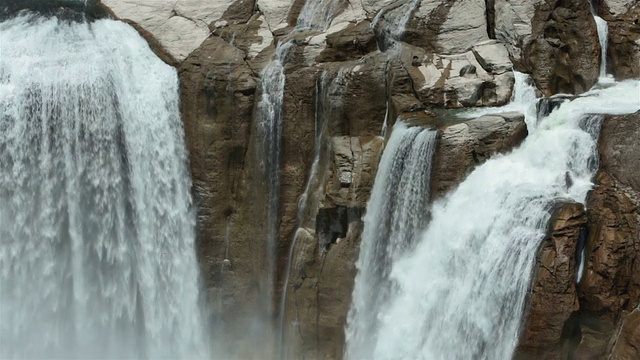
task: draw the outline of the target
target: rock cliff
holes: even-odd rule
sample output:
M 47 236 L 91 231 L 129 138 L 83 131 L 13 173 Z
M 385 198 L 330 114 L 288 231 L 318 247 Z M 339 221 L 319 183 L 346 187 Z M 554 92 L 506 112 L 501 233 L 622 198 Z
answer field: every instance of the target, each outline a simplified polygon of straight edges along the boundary
M 313 8 L 303 0 L 227 0 L 203 2 L 195 0 L 101 0 L 115 16 L 134 24 L 164 60 L 178 68 L 181 84 L 182 110 L 198 210 L 198 251 L 219 346 L 232 355 L 247 358 L 259 356 L 316 359 L 342 359 L 344 343 L 344 327 L 349 306 L 363 221 L 378 164 L 392 125 L 398 118 L 413 125 L 439 128 L 432 180 L 433 199 L 443 196 L 465 178 L 471 169 L 495 154 L 513 149 L 528 135 L 522 114 L 512 113 L 490 115 L 466 121 L 455 116 L 455 109 L 473 106 L 500 106 L 513 96 L 514 69 L 530 73 L 538 89 L 545 95 L 582 93 L 597 82 L 600 64 L 598 36 L 588 1 L 570 0 L 525 1 L 488 0 L 358 1 L 328 0 Z M 558 207 L 540 251 L 518 354 L 521 358 L 633 359 L 638 350 L 638 312 L 640 281 L 638 203 L 640 154 L 633 141 L 638 135 L 639 114 L 629 117 L 610 117 L 604 122 L 600 147 L 601 168 L 585 214 L 582 207 L 571 203 Z M 285 77 L 282 110 L 279 207 L 275 274 L 269 274 L 265 236 L 268 204 L 266 179 L 259 176 L 262 158 L 256 113 L 263 94 L 264 68 L 286 47 L 282 60 Z M 600 0 L 596 9 L 610 24 L 609 70 L 619 79 L 639 76 L 638 4 L 631 1 Z M 585 275 L 576 287 L 576 249 L 581 229 L 587 229 Z

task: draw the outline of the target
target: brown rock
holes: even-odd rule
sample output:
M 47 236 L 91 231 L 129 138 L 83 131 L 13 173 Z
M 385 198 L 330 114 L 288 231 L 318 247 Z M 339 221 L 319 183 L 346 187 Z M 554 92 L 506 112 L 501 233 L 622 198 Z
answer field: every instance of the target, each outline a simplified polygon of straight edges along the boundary
M 640 309 L 636 309 L 630 314 L 623 321 L 611 354 L 611 360 L 631 360 L 640 358 Z
M 640 175 L 638 164 L 640 160 L 640 150 L 635 139 L 640 135 L 640 112 L 632 115 L 607 117 L 602 127 L 599 146 L 600 160 L 600 169 L 596 179 L 598 185 L 588 200 L 590 234 L 587 246 L 587 264 L 584 277 L 578 289 L 581 309 L 579 321 L 582 333 L 582 340 L 575 352 L 578 359 L 596 359 L 605 358 L 609 351 L 611 342 L 615 340 L 615 330 L 620 322 L 623 312 L 633 310 L 640 302 L 640 216 L 639 212 L 640 198 Z
M 587 91 L 596 83 L 599 75 L 600 49 L 595 21 L 590 13 L 588 1 L 576 0 L 552 0 L 543 3 L 537 8 L 532 23 L 532 33 L 531 40 L 524 46 L 523 66 L 525 71 L 532 74 L 537 87 L 547 95 L 562 93 L 578 94 Z
M 325 170 L 318 176 L 324 179 L 318 192 L 314 192 L 320 201 L 308 214 L 314 217 L 313 221 L 305 221 L 314 228 L 301 229 L 296 235 L 286 303 L 285 322 L 287 326 L 287 342 L 290 347 L 288 355 L 294 358 L 319 359 L 338 359 L 342 357 L 344 342 L 344 327 L 351 300 L 356 270 L 355 263 L 357 259 L 363 223 L 362 218 L 364 207 L 370 195 L 382 150 L 383 141 L 382 137 L 353 137 L 339 136 L 331 139 L 327 166 L 320 166 Z
M 613 74 L 617 80 L 621 80 L 631 78 L 640 78 L 640 3 L 636 2 L 626 13 L 616 16 L 609 16 L 603 15 L 609 24 L 609 44 L 607 56 L 608 58 L 608 71 Z
M 327 35 L 326 42 L 326 47 L 316 59 L 317 62 L 321 62 L 344 61 L 358 59 L 367 54 L 376 50 L 377 46 L 375 36 L 368 20 L 356 23 L 351 23 L 344 29 L 337 32 Z
M 582 231 L 586 227 L 587 220 L 584 205 L 577 203 L 566 203 L 557 206 L 551 220 L 547 237 L 543 241 L 538 252 L 534 276 L 529 297 L 529 306 L 524 319 L 523 331 L 520 340 L 514 359 L 522 360 L 527 359 L 543 359 L 547 360 L 564 359 L 564 342 L 571 339 L 567 335 L 567 330 L 574 326 L 570 320 L 571 315 L 579 308 L 575 285 L 576 275 L 576 247 Z
M 444 128 L 439 136 L 435 154 L 432 175 L 432 200 L 441 197 L 462 181 L 473 168 L 482 163 L 494 154 L 508 151 L 517 145 L 527 136 L 527 131 L 524 116 L 511 113 L 486 116 Z

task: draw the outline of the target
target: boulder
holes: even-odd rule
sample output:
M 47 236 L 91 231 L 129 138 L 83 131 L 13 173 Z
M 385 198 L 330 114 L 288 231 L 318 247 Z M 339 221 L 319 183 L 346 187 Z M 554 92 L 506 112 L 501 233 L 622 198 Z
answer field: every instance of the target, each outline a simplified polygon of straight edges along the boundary
M 471 171 L 474 167 L 482 163 L 494 154 L 509 151 L 520 143 L 527 135 L 527 130 L 523 115 L 512 113 L 506 114 L 489 115 L 444 128 L 439 136 L 434 157 L 431 185 L 431 193 L 434 200 L 443 196 L 462 181 Z
M 556 206 L 550 223 L 548 232 L 538 251 L 530 293 L 528 297 L 528 308 L 524 319 L 523 330 L 514 359 L 520 360 L 535 359 L 555 360 L 566 359 L 565 355 L 566 342 L 571 341 L 571 331 L 575 326 L 574 313 L 578 311 L 579 307 L 576 289 L 576 250 L 581 234 L 585 234 L 587 219 L 584 205 L 577 203 L 565 203 Z

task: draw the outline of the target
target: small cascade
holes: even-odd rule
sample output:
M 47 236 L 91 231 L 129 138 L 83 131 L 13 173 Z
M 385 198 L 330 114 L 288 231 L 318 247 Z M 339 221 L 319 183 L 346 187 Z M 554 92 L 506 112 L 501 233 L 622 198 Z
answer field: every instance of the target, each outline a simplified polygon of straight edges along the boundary
M 178 80 L 176 70 L 159 60 L 135 30 L 125 23 L 111 20 L 85 21 L 76 8 L 64 8 L 62 19 L 47 11 L 45 16 L 27 12 L 0 22 L 0 235 L 0 358 L 58 358 L 73 359 L 102 358 L 209 358 L 209 349 L 204 314 L 199 307 L 199 271 L 195 249 L 195 219 L 183 129 L 179 111 Z
M 389 277 L 393 262 L 413 248 L 418 235 L 428 222 L 429 206 L 431 163 L 435 149 L 437 131 L 418 127 L 408 127 L 399 121 L 393 128 L 390 138 L 382 157 L 364 220 L 364 229 L 359 258 L 356 265 L 358 269 L 353 296 L 352 306 L 349 313 L 346 334 L 347 345 L 346 358 L 351 359 L 370 358 L 381 325 L 378 316 L 383 310 L 396 291 L 396 283 Z
M 305 189 L 298 202 L 298 207 L 296 227 L 289 250 L 287 267 L 286 268 L 279 312 L 280 350 L 280 359 L 288 358 L 285 340 L 286 323 L 285 323 L 287 299 L 289 288 L 290 273 L 295 254 L 296 246 L 300 237 L 304 236 L 310 232 L 315 231 L 315 212 L 318 206 L 318 197 L 313 194 L 323 188 L 325 177 L 319 174 L 323 170 L 320 165 L 325 163 L 329 148 L 328 137 L 328 127 L 332 117 L 334 108 L 336 104 L 326 101 L 331 93 L 335 92 L 337 86 L 342 83 L 349 69 L 342 67 L 331 80 L 331 73 L 325 70 L 317 81 L 316 88 L 315 134 L 314 156 L 310 172 L 305 185 Z
M 343 4 L 344 5 L 345 0 L 307 0 L 297 20 L 296 29 L 300 30 L 307 29 L 323 31 L 329 28 L 333 19 L 337 14 Z
M 535 119 L 535 113 L 536 109 L 535 105 L 537 97 L 536 93 L 536 89 L 531 79 L 530 75 L 516 71 L 513 71 L 515 82 L 513 92 L 509 104 L 498 107 L 490 107 L 474 108 L 464 111 L 464 118 L 471 119 L 490 114 L 494 114 L 515 111 L 527 115 L 526 118 Z
M 593 185 L 591 180 L 597 168 L 597 137 L 601 119 L 586 114 L 624 114 L 640 110 L 640 103 L 634 95 L 640 93 L 640 81 L 629 80 L 604 89 L 593 89 L 582 96 L 564 103 L 540 122 L 530 121 L 526 122 L 537 127 L 519 148 L 507 155 L 497 156 L 479 166 L 450 194 L 431 208 L 431 221 L 415 249 L 395 259 L 388 274 L 394 290 L 381 312 L 369 315 L 369 323 L 362 320 L 373 332 L 363 347 L 373 359 L 419 358 L 432 359 L 510 359 L 516 347 L 539 242 L 544 238 L 553 207 L 566 199 L 583 202 Z M 373 259 L 369 267 L 388 269 L 387 259 Z M 368 296 L 379 299 L 379 287 L 370 287 Z M 354 294 L 354 309 L 361 298 L 356 290 Z M 353 341 L 353 337 L 347 328 L 347 341 Z M 363 246 L 361 256 L 368 254 Z M 348 349 L 358 344 L 347 343 Z M 567 175 L 573 180 L 567 185 Z
M 384 18 L 382 29 L 379 31 L 382 37 L 381 46 L 383 50 L 392 47 L 397 42 L 402 40 L 406 32 L 406 28 L 413 14 L 421 4 L 422 0 L 410 0 L 400 5 L 401 10 L 382 8 L 374 18 L 371 24 L 371 28 L 376 29 L 381 20 Z M 389 16 L 389 11 L 397 11 L 399 16 Z
M 600 73 L 599 75 L 600 81 L 608 77 L 607 72 L 607 59 L 608 37 L 608 25 L 607 21 L 596 15 L 594 15 L 594 19 L 596 23 L 598 36 L 601 49 L 601 54 Z
M 599 78 L 599 82 L 611 82 L 612 78 L 607 73 L 607 62 L 608 40 L 608 25 L 607 21 L 602 18 L 598 15 L 597 9 L 595 5 L 593 0 L 590 3 L 590 9 L 596 24 L 597 31 L 599 43 L 601 49 Z

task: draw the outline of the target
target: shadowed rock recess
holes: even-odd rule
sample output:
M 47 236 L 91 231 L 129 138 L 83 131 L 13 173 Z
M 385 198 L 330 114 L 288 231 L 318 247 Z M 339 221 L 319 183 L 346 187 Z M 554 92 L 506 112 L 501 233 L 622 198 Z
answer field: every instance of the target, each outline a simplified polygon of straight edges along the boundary
M 428 206 L 442 206 L 475 169 L 497 158 L 505 158 L 547 126 L 543 120 L 549 113 L 535 115 L 535 96 L 553 97 L 546 105 L 579 99 L 593 87 L 613 86 L 600 73 L 601 51 L 606 51 L 606 72 L 618 81 L 640 78 L 640 4 L 632 0 L 421 0 L 127 0 L 77 1 L 59 0 L 42 9 L 39 1 L 9 0 L 0 13 L 1 20 L 24 8 L 61 16 L 60 11 L 87 15 L 91 20 L 111 16 L 133 25 L 162 60 L 178 69 L 183 124 L 189 156 L 198 225 L 197 249 L 213 349 L 219 358 L 312 359 L 344 359 L 348 324 L 364 226 L 379 164 L 397 122 L 436 130 Z M 548 232 L 530 241 L 539 241 L 523 314 L 512 314 L 521 320 L 518 343 L 511 352 L 514 359 L 640 359 L 640 113 L 605 116 L 599 136 L 594 185 L 585 204 L 559 196 L 549 211 Z M 278 148 L 273 173 L 278 175 L 276 214 L 269 217 L 272 184 L 264 173 L 267 148 Z M 593 14 L 601 16 L 608 24 L 607 47 L 602 47 Z M 407 263 L 397 264 L 385 275 L 394 280 Z M 566 172 L 566 188 L 570 189 L 577 175 Z M 274 244 L 268 242 L 270 225 L 277 229 Z M 478 345 L 477 359 L 485 359 L 484 345 Z M 461 331 L 483 331 L 471 323 Z M 640 93 L 625 94 L 640 103 Z M 523 176 L 506 172 L 495 177 Z M 273 85 L 283 79 L 281 93 Z M 525 89 L 532 98 L 523 100 Z

